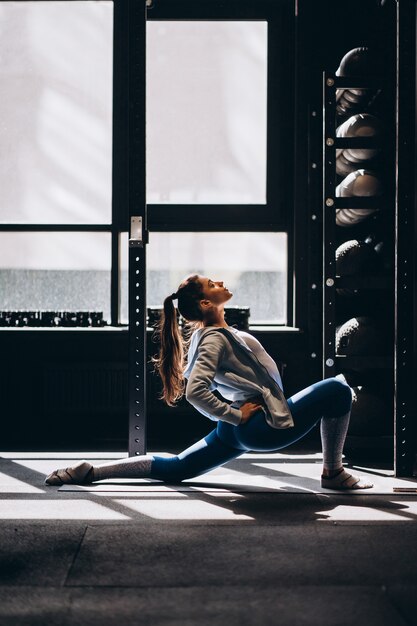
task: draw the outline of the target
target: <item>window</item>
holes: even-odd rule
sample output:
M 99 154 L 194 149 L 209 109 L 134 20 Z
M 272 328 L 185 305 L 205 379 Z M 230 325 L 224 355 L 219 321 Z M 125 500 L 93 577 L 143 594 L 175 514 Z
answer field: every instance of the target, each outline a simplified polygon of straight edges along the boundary
M 150 239 L 147 249 L 147 302 L 149 307 L 157 307 L 162 305 L 164 299 L 175 290 L 182 279 L 189 274 L 196 273 L 208 276 L 214 280 L 223 280 L 233 294 L 230 306 L 250 307 L 250 324 L 286 324 L 287 317 L 287 235 L 283 233 L 254 233 L 246 232 L 226 233 L 188 232 L 166 233 L 157 232 L 150 234 Z M 127 320 L 127 235 L 123 238 L 121 320 Z
M 26 2 L 0 2 L 1 43 L 0 80 L 1 93 L 0 108 L 2 146 L 0 168 L 0 222 L 30 224 L 111 224 L 112 136 L 112 52 L 113 2 L 26 1 Z
M 293 134 L 294 130 L 292 2 L 273 2 L 269 0 L 230 2 L 216 0 L 196 2 L 184 0 L 180 3 L 157 0 L 148 12 L 147 35 L 146 119 L 147 123 L 147 192 L 150 239 L 147 249 L 147 306 L 161 306 L 163 300 L 186 274 L 196 272 L 223 279 L 234 291 L 233 306 L 251 306 L 250 323 L 277 325 L 292 324 L 292 280 Z M 126 295 L 122 299 L 123 320 L 126 315 Z
M 2 147 L 0 166 L 0 278 L 1 282 L 0 307 L 1 311 L 85 311 L 101 313 L 106 321 L 111 317 L 112 203 L 113 31 L 113 2 L 29 1 L 22 2 L 1 2 L 0 85 L 3 96 L 0 103 Z
M 85 232 L 0 232 L 0 283 L 2 287 L 0 294 L 0 310 L 5 311 L 98 311 L 103 312 L 103 319 L 110 320 L 110 283 L 111 237 L 110 233 Z
M 238 4 L 222 0 L 169 2 L 158 0 L 148 12 L 147 35 L 147 184 L 149 244 L 148 253 L 148 306 L 157 305 L 185 273 L 199 271 L 221 277 L 235 288 L 234 306 L 251 306 L 251 321 L 284 324 L 289 321 L 287 303 L 292 302 L 291 230 L 293 133 L 291 1 L 241 0 Z M 0 78 L 3 97 L 0 105 L 2 137 L 0 219 L 0 270 L 5 286 L 0 309 L 98 309 L 111 324 L 127 323 L 125 268 L 119 266 L 129 210 L 139 195 L 129 197 L 134 162 L 140 180 L 144 168 L 130 135 L 132 98 L 140 98 L 144 90 L 129 83 L 135 64 L 127 62 L 130 23 L 126 3 L 107 0 L 25 0 L 21 2 L 0 2 L 1 41 L 0 46 Z M 169 251 L 163 264 L 161 250 Z M 141 19 L 139 10 L 133 20 Z
M 267 26 L 266 21 L 150 21 L 147 25 L 147 199 L 149 203 L 186 204 L 266 204 Z

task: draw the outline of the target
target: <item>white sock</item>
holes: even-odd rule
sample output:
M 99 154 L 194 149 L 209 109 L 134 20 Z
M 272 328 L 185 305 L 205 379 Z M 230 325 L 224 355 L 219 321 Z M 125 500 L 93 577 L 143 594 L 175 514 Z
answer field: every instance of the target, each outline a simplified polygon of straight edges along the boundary
M 339 469 L 342 465 L 342 455 L 350 418 L 350 412 L 342 416 L 336 418 L 332 417 L 322 417 L 320 425 L 320 430 L 322 443 L 323 459 L 323 468 L 329 470 Z
M 142 478 L 150 475 L 153 458 L 152 456 L 142 455 L 107 462 L 93 467 L 93 481 L 111 478 Z

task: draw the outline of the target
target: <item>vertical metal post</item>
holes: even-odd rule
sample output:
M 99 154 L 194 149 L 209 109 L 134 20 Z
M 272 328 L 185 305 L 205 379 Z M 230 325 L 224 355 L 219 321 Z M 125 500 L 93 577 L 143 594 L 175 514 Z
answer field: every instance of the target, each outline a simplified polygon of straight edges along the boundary
M 335 324 L 336 320 L 335 309 L 335 228 L 335 169 L 336 165 L 335 134 L 335 125 L 336 93 L 334 76 L 328 73 L 324 73 L 323 95 L 324 99 L 323 128 L 323 266 L 323 378 L 333 377 L 336 371 L 335 358 L 335 339 L 336 329 Z
M 128 32 L 129 42 L 129 162 L 128 170 L 129 180 L 129 320 L 129 456 L 146 453 L 146 246 L 147 238 L 146 193 L 145 108 L 146 48 L 146 5 L 144 0 L 127 0 L 128 6 L 129 28 Z
M 309 110 L 309 118 L 307 135 L 308 139 L 308 161 L 309 165 L 308 188 L 308 198 L 307 196 L 309 219 L 308 262 L 309 306 L 308 318 L 309 330 L 309 350 L 311 361 L 311 379 L 318 379 L 321 375 L 323 334 L 322 330 L 323 308 L 323 282 L 322 278 L 323 268 L 322 213 L 321 208 L 323 184 L 321 163 L 323 158 L 322 141 L 322 132 L 323 122 L 320 113 L 322 107 L 316 105 Z
M 396 95 L 397 159 L 396 203 L 395 280 L 395 405 L 395 441 L 394 470 L 396 476 L 412 476 L 417 445 L 416 440 L 417 431 L 414 393 L 415 361 L 415 344 L 416 340 L 414 310 L 414 300 L 416 296 L 415 273 L 415 119 L 416 105 L 415 81 L 416 69 L 416 4 L 409 0 L 401 0 L 397 5 L 397 91 Z

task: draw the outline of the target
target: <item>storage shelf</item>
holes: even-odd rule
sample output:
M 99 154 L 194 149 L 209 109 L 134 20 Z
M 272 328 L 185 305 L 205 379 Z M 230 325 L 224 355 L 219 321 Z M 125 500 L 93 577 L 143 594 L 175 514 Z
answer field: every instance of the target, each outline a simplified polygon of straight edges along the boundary
M 374 275 L 370 274 L 368 275 L 360 275 L 336 276 L 335 281 L 336 288 L 346 288 L 358 290 L 365 289 L 393 289 L 393 280 L 390 276 L 384 275 Z
M 387 204 L 387 199 L 383 196 L 362 197 L 356 196 L 344 197 L 333 197 L 334 203 L 331 207 L 337 209 L 337 208 L 364 209 L 379 209 Z
M 372 137 L 361 136 L 357 137 L 336 137 L 334 140 L 333 147 L 337 149 L 350 149 L 348 148 L 363 149 L 382 148 L 384 143 L 381 137 Z M 358 163 L 358 169 L 362 169 L 364 166 Z
M 43 327 L 23 326 L 9 327 L 5 326 L 0 328 L 0 332 L 6 332 L 4 333 L 13 332 L 54 332 L 52 333 L 61 332 L 114 332 L 127 331 L 127 326 L 116 326 L 106 325 L 101 327 L 80 327 L 82 326 L 74 327 Z
M 383 79 L 380 77 L 343 77 L 335 76 L 330 78 L 333 80 L 333 86 L 337 89 L 353 89 L 380 90 L 383 85 Z
M 336 357 L 339 363 L 343 368 L 361 369 L 389 369 L 393 368 L 393 357 L 387 356 L 374 356 L 344 355 L 337 354 Z

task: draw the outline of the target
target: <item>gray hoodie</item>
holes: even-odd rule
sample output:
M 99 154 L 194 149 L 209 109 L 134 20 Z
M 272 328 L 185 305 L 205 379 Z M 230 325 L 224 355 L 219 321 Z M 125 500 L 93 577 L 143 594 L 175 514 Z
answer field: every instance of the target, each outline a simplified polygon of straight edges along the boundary
M 237 425 L 241 422 L 242 412 L 235 406 L 251 397 L 262 396 L 266 420 L 271 427 L 284 428 L 295 426 L 282 390 L 243 340 L 230 330 L 220 327 L 206 327 L 195 332 L 192 337 L 188 354 L 188 364 L 184 374 L 187 379 L 186 398 L 199 412 L 213 420 L 221 420 Z M 231 400 L 231 405 L 217 397 L 212 391 L 217 391 L 227 400 Z

